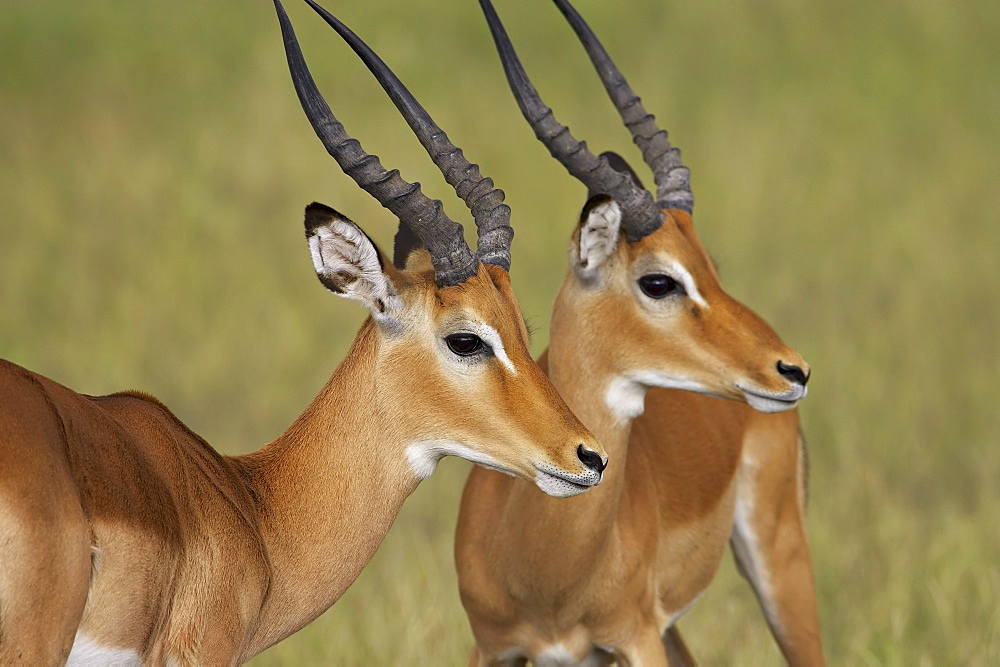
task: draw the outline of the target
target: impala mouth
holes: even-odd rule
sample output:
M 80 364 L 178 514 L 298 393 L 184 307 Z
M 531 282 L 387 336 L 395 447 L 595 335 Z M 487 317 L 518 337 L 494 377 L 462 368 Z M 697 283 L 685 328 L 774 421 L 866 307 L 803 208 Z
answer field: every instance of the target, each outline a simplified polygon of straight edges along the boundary
M 747 403 L 755 410 L 765 413 L 775 413 L 793 409 L 801 399 L 805 397 L 808 391 L 807 387 L 800 385 L 795 385 L 788 391 L 779 393 L 754 390 L 738 384 L 735 386 L 743 393 Z
M 578 495 L 588 490 L 601 482 L 603 474 L 592 469 L 580 474 L 567 473 L 553 466 L 536 464 L 535 484 L 547 495 L 560 498 Z

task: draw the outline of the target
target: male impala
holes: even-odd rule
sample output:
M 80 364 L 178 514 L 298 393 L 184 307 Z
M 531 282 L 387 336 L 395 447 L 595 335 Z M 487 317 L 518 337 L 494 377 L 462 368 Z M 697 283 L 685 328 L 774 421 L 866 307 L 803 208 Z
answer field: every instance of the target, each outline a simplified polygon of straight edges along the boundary
M 471 251 L 439 205 L 367 154 L 332 115 L 309 74 L 284 10 L 275 0 L 289 65 L 298 95 L 315 131 L 344 170 L 410 227 L 430 253 L 431 271 L 395 270 L 359 227 L 323 204 L 306 208 L 306 235 L 319 280 L 336 294 L 362 302 L 371 312 L 342 363 L 313 402 L 279 438 L 254 454 L 221 457 L 151 396 L 131 392 L 99 397 L 82 395 L 8 362 L 0 362 L 0 664 L 135 664 L 232 664 L 242 662 L 304 626 L 336 601 L 374 553 L 402 503 L 442 456 L 451 453 L 526 479 L 553 495 L 574 495 L 599 482 L 605 462 L 603 450 L 566 407 L 527 351 L 525 329 L 509 283 L 509 214 L 501 192 L 458 152 L 380 60 L 343 26 L 327 16 L 392 92 L 406 115 L 435 146 L 433 157 L 451 181 L 459 174 L 480 230 L 477 253 Z
M 807 368 L 800 356 L 785 346 L 764 321 L 723 292 L 715 268 L 692 230 L 689 172 L 579 15 L 563 0 L 555 0 L 586 47 L 606 87 L 655 176 L 658 192 L 656 204 L 617 156 L 594 156 L 555 120 L 528 79 L 489 0 L 480 0 L 513 91 L 525 116 L 551 153 L 592 191 L 568 250 L 570 269 L 553 306 L 550 347 L 541 362 L 571 408 L 601 440 L 614 460 L 601 488 L 579 498 L 555 504 L 522 482 L 477 469 L 471 473 L 463 497 L 456 541 L 456 557 L 461 593 L 478 646 L 470 664 L 552 665 L 595 664 L 657 665 L 693 662 L 673 624 L 709 585 L 730 538 L 741 569 L 754 587 L 785 656 L 794 664 L 820 664 L 823 660 L 804 521 L 805 461 L 794 406 L 806 394 Z M 735 399 L 741 403 L 716 400 L 688 392 Z

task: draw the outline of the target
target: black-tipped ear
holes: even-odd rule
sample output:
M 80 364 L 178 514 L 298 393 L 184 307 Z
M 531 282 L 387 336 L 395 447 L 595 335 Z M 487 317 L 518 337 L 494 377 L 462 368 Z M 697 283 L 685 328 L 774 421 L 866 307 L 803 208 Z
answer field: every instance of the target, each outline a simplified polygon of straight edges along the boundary
M 610 204 L 613 200 L 612 196 L 605 194 L 591 194 L 585 204 L 580 214 L 578 225 L 585 225 L 590 217 L 592 211 L 599 206 Z
M 638 176 L 625 159 L 618 154 L 612 151 L 606 151 L 600 155 L 605 158 L 610 166 L 617 171 L 626 173 L 630 175 L 633 181 L 638 188 L 645 189 Z M 588 199 L 593 197 L 599 193 L 588 189 Z
M 318 202 L 313 202 L 306 206 L 304 220 L 305 232 L 307 239 L 315 234 L 315 229 L 328 225 L 333 221 L 339 221 L 349 223 L 355 227 L 368 241 L 376 251 L 380 269 L 384 269 L 383 254 L 376 244 L 367 233 L 349 218 L 333 208 Z
M 361 302 L 370 310 L 376 319 L 384 322 L 394 320 L 402 304 L 390 277 L 384 273 L 385 265 L 382 254 L 372 240 L 358 225 L 333 209 L 314 202 L 306 208 L 305 217 L 306 236 L 317 276 L 323 285 L 336 294 Z
M 327 224 L 335 219 L 349 222 L 353 222 L 346 216 L 332 208 L 324 204 L 317 202 L 313 202 L 306 206 L 304 219 L 305 229 L 307 235 L 318 227 Z

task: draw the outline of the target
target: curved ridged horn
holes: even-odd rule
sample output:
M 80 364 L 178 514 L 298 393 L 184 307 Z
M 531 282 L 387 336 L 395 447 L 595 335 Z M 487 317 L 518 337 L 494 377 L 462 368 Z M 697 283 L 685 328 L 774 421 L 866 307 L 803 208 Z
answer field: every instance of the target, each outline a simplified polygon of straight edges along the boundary
M 612 168 L 605 158 L 596 156 L 587 149 L 585 142 L 577 141 L 566 126 L 561 125 L 554 117 L 552 110 L 544 104 L 528 77 L 490 0 L 479 0 L 503 65 L 508 82 L 522 112 L 534 130 L 537 138 L 546 146 L 551 154 L 575 177 L 586 185 L 589 190 L 612 196 L 623 210 L 622 225 L 630 241 L 635 241 L 649 234 L 662 224 L 663 216 L 654 204 L 652 196 L 646 190 L 636 187 L 629 176 Z
M 648 113 L 589 26 L 567 0 L 553 0 L 566 18 L 582 43 L 623 121 L 631 133 L 634 141 L 642 152 L 644 160 L 653 172 L 657 190 L 657 207 L 667 209 L 680 209 L 691 213 L 693 209 L 693 194 L 690 187 L 690 172 L 682 163 L 679 149 L 672 146 L 665 131 L 657 126 L 654 115 Z
M 443 286 L 458 284 L 477 272 L 477 259 L 463 239 L 461 226 L 447 217 L 440 201 L 431 199 L 421 192 L 419 183 L 409 183 L 400 177 L 398 170 L 386 170 L 375 155 L 366 154 L 358 141 L 349 136 L 342 125 L 335 117 L 320 93 L 307 67 L 290 22 L 279 0 L 274 0 L 292 80 L 304 111 L 318 137 L 343 170 L 382 205 L 413 230 L 430 253 L 437 284 Z
M 481 175 L 478 165 L 468 162 L 460 148 L 456 147 L 442 130 L 379 56 L 345 25 L 313 0 L 305 1 L 351 46 L 388 94 L 434 162 L 471 211 L 478 229 L 477 257 L 484 263 L 498 266 L 510 271 L 510 245 L 514 234 L 510 224 L 510 208 L 503 203 L 504 192 L 494 187 L 492 180 Z

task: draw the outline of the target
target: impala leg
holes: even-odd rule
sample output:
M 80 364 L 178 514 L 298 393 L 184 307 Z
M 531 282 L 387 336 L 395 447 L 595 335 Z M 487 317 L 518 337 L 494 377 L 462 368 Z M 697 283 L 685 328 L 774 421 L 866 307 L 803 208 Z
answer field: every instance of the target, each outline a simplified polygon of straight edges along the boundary
M 697 664 L 687 647 L 676 625 L 671 625 L 664 633 L 662 637 L 662 642 L 666 655 L 668 664 L 672 667 L 693 667 Z
M 731 545 L 741 574 L 750 582 L 765 613 L 769 626 L 790 665 L 824 665 L 820 628 L 809 548 L 805 528 L 805 457 L 804 442 L 795 431 L 794 437 L 784 438 L 780 444 L 771 439 L 767 442 L 752 433 L 744 451 L 751 457 L 741 476 Z
M 636 635 L 635 641 L 630 645 L 623 647 L 619 650 L 619 664 L 629 667 L 667 667 L 669 663 L 664 648 L 663 640 L 656 628 L 646 628 Z
M 63 664 L 69 655 L 87 600 L 91 564 L 88 534 L 82 515 L 67 518 L 59 498 L 37 499 L 49 507 L 36 506 L 34 514 L 19 516 L 0 505 L 0 664 Z

